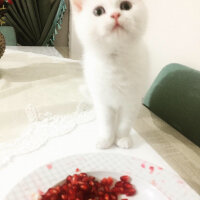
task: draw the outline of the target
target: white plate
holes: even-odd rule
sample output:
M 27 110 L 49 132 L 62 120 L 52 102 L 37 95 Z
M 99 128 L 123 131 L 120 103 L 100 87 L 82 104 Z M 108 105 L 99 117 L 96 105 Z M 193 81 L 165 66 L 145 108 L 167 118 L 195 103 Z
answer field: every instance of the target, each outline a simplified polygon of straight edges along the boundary
M 99 178 L 111 176 L 114 178 L 119 179 L 120 176 L 125 175 L 129 175 L 132 179 L 132 184 L 134 184 L 138 194 L 127 199 L 132 200 L 194 200 L 199 200 L 200 198 L 179 176 L 173 174 L 168 172 L 161 167 L 157 166 L 146 161 L 141 160 L 134 157 L 120 154 L 100 153 L 94 154 L 88 154 L 72 156 L 67 157 L 53 162 L 36 170 L 28 176 L 24 178 L 21 182 L 16 185 L 13 189 L 7 196 L 6 200 L 33 200 L 40 190 L 44 192 L 49 188 L 66 178 L 67 175 L 75 173 L 76 168 L 78 168 L 82 171 Z
M 132 180 L 131 181 L 132 185 L 133 184 L 136 189 L 137 193 L 132 197 L 128 197 L 124 195 L 121 196 L 122 200 L 123 198 L 127 198 L 130 200 L 147 200 L 145 199 L 152 200 L 167 200 L 167 197 L 151 184 L 140 179 L 133 175 L 131 175 L 129 174 Z M 114 172 L 107 172 L 104 171 L 100 172 L 89 172 L 88 174 L 96 177 L 100 180 L 105 177 L 112 177 L 116 180 L 120 180 L 120 176 L 124 175 L 123 174 Z

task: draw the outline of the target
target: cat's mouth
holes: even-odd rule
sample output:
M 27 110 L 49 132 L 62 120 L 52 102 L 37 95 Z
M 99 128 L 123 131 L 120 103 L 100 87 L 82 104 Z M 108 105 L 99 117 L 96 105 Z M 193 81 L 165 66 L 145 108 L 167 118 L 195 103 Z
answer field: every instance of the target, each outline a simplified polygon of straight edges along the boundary
M 117 22 L 116 22 L 112 29 L 112 31 L 114 31 L 120 29 L 124 29 L 122 25 L 121 25 Z

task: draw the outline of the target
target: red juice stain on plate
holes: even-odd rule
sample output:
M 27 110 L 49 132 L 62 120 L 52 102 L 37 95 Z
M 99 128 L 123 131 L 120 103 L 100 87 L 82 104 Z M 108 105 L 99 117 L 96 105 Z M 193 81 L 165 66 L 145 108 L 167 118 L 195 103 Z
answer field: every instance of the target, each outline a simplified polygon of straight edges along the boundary
M 80 169 L 79 168 L 75 168 L 77 169 L 74 171 L 79 172 L 80 172 Z
M 146 167 L 145 163 L 142 163 L 141 166 L 142 168 L 146 168 Z
M 163 168 L 162 167 L 158 167 L 159 170 L 163 170 Z
M 176 181 L 180 184 L 184 184 L 185 183 L 181 180 Z
M 154 180 L 152 180 L 151 183 L 153 186 L 157 186 L 156 181 Z
M 45 166 L 50 170 L 54 167 L 53 166 L 52 164 L 49 164 Z
M 149 167 L 150 173 L 151 175 L 154 171 L 154 167 L 152 166 Z
M 38 188 L 38 193 L 39 195 L 43 195 L 45 193 L 39 189 Z

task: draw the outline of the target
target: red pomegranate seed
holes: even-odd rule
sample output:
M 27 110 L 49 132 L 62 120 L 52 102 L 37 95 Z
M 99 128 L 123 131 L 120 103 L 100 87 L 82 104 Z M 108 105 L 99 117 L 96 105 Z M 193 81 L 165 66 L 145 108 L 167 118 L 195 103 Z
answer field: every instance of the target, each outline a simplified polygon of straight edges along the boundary
M 71 181 L 72 177 L 73 176 L 69 175 L 66 180 L 69 182 Z
M 112 200 L 117 200 L 117 196 L 113 194 L 110 195 L 110 196 Z
M 127 188 L 133 188 L 133 185 L 130 183 L 126 182 L 125 184 L 124 182 L 124 187 Z
M 125 184 L 121 181 L 117 181 L 119 182 L 116 182 L 115 186 L 118 187 L 123 187 L 123 184 Z
M 80 173 L 79 176 L 82 177 L 86 177 L 89 176 L 85 173 Z
M 128 182 L 130 181 L 130 177 L 126 175 L 125 176 L 121 176 L 120 179 L 121 181 Z
M 89 185 L 92 186 L 94 186 L 95 185 L 94 181 L 89 181 Z
M 61 197 L 62 200 L 68 200 L 68 196 L 66 194 L 62 194 Z
M 133 188 L 129 189 L 126 193 L 127 196 L 133 196 L 136 192 L 137 191 Z
M 133 196 L 136 192 L 135 187 L 134 189 L 133 185 L 129 182 L 131 177 L 125 176 L 120 177 L 120 181 L 117 181 L 112 187 L 114 180 L 113 182 L 113 178 L 109 177 L 108 178 L 104 178 L 100 181 L 97 181 L 94 176 L 89 176 L 85 173 L 81 173 L 79 174 L 69 175 L 66 179 L 64 183 L 62 185 L 51 188 L 45 193 L 41 195 L 41 200 L 118 200 L 118 195 L 123 194 L 129 196 Z M 126 200 L 128 199 L 123 199 Z
M 101 184 L 106 185 L 107 183 L 107 178 L 103 178 L 101 181 Z
M 83 190 L 87 191 L 89 188 L 88 186 L 84 184 L 85 185 L 81 185 L 80 188 Z
M 104 199 L 106 200 L 110 200 L 109 194 L 106 193 L 104 196 Z
M 113 178 L 109 177 L 107 179 L 107 183 L 110 187 L 113 183 Z
M 108 185 L 107 184 L 104 188 L 105 192 L 110 192 L 110 189 Z

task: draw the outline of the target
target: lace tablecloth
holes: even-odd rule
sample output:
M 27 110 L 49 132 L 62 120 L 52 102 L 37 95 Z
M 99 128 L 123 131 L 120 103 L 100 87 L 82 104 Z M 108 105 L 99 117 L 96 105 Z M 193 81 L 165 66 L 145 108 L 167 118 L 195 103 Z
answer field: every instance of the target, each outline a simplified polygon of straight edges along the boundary
M 12 157 L 30 152 L 36 150 L 46 143 L 50 139 L 71 132 L 79 123 L 85 123 L 94 119 L 94 114 L 90 106 L 83 97 L 79 91 L 79 87 L 84 84 L 82 76 L 82 70 L 78 61 L 67 59 L 47 56 L 19 51 L 7 50 L 0 62 L 0 136 L 0 168 L 8 162 Z

